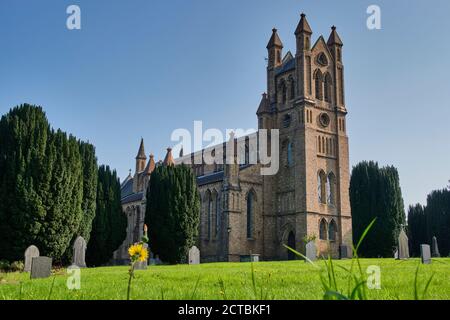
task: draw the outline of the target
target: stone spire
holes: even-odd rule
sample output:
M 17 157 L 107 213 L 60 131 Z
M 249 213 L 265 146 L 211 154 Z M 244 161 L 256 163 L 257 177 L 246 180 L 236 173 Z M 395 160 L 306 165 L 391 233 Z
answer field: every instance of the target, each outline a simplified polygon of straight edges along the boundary
M 136 159 L 136 173 L 142 172 L 144 170 L 146 159 L 147 159 L 145 154 L 144 145 L 144 141 L 142 137 L 141 139 L 140 146 L 138 152 L 138 153 L 135 159 Z
M 275 28 L 272 29 L 272 34 L 270 39 L 266 47 L 268 49 L 270 49 L 274 47 L 283 48 L 283 45 L 277 33 L 277 29 Z
M 145 160 L 147 159 L 145 153 L 144 145 L 144 141 L 142 137 L 141 140 L 140 145 L 137 156 L 136 155 L 136 159 L 145 159 Z
M 267 45 L 268 55 L 268 69 L 272 69 L 281 65 L 282 63 L 282 51 L 283 45 L 277 33 L 277 29 L 273 28 L 272 31 L 272 35 Z
M 302 33 L 305 33 L 310 35 L 313 33 L 311 28 L 306 18 L 306 15 L 303 13 L 301 13 L 301 18 L 297 27 L 295 31 L 295 35 L 297 35 L 297 36 Z
M 343 46 L 343 43 L 338 34 L 335 26 L 332 26 L 331 28 L 332 30 L 328 40 L 327 43 L 328 46 L 338 45 L 339 46 Z
M 167 148 L 167 153 L 163 162 L 163 165 L 168 166 L 174 166 L 175 164 L 172 154 L 172 148 L 168 147 L 170 148 Z
M 149 155 L 149 160 L 146 167 L 144 171 L 146 175 L 150 175 L 153 171 L 155 168 L 155 166 L 154 155 L 152 154 Z

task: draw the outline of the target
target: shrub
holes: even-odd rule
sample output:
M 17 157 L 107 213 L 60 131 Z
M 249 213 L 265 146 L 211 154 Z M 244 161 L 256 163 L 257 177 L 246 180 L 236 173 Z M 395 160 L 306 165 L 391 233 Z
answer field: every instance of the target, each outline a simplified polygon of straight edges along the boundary
M 8 261 L 6 260 L 0 260 L 0 271 L 7 272 L 9 271 L 10 265 Z
M 24 268 L 24 263 L 21 261 L 16 261 L 12 263 L 11 264 L 9 268 L 10 272 L 22 272 Z

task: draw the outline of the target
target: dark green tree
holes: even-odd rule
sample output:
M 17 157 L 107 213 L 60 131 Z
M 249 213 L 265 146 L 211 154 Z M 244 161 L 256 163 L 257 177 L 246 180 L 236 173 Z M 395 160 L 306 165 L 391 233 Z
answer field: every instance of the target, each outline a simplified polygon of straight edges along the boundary
M 64 132 L 52 130 L 41 107 L 25 104 L 14 108 L 0 119 L 0 259 L 15 260 L 22 259 L 24 250 L 31 244 L 37 245 L 43 255 L 50 255 L 56 262 L 61 260 L 73 236 L 74 230 L 78 230 L 83 216 L 82 207 L 83 188 L 82 165 L 78 141 L 72 136 L 68 136 Z
M 426 242 L 431 244 L 431 240 L 433 236 L 436 236 L 438 243 L 441 256 L 449 256 L 450 252 L 450 192 L 447 188 L 442 190 L 435 190 L 430 193 L 427 198 L 427 204 L 425 210 L 427 234 L 428 241 Z
M 352 219 L 353 237 L 355 241 L 359 239 L 366 228 L 375 217 L 377 220 L 370 232 L 366 237 L 359 250 L 360 255 L 366 257 L 392 257 L 394 248 L 397 244 L 397 238 L 401 228 L 405 223 L 405 217 L 403 200 L 399 180 L 399 176 L 396 168 L 390 167 L 379 168 L 378 164 L 372 161 L 368 162 L 364 161 L 356 165 L 353 169 L 350 184 L 350 198 L 352 214 Z
M 126 237 L 126 231 L 127 219 L 125 215 L 122 211 L 120 200 L 120 183 L 115 170 L 111 171 L 109 167 L 102 165 L 98 170 L 97 198 L 96 213 L 92 225 L 91 235 L 86 254 L 86 261 L 89 266 L 99 266 L 108 262 L 112 257 L 114 251 L 119 247 Z
M 420 204 L 417 204 L 413 206 L 409 206 L 408 213 L 408 236 L 410 244 L 410 251 L 411 255 L 416 257 L 420 256 L 420 245 L 423 244 L 430 243 L 427 234 L 427 221 L 425 213 L 425 207 Z
M 177 263 L 182 263 L 186 261 L 189 248 L 196 244 L 198 238 L 200 218 L 200 199 L 195 177 L 190 168 L 184 165 L 178 166 L 159 166 L 151 174 L 149 186 L 147 190 L 147 197 L 145 221 L 149 229 L 150 249 L 153 253 L 158 254 L 163 261 L 174 264 Z

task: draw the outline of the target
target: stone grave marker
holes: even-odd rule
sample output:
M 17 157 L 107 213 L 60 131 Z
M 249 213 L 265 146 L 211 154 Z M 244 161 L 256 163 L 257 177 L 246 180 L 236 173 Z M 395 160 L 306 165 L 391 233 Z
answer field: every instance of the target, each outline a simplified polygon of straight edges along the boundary
M 409 254 L 409 249 L 408 238 L 406 234 L 403 229 L 402 229 L 399 235 L 398 240 L 398 259 L 402 260 L 403 259 L 409 259 L 410 255 Z
M 305 255 L 309 260 L 314 261 L 317 259 L 317 251 L 316 246 L 314 242 L 315 241 L 311 241 L 306 244 L 306 255 Z
M 420 245 L 421 256 L 421 260 L 423 264 L 431 264 L 431 253 L 430 246 L 426 244 L 421 244 L 423 245 Z
M 52 258 L 41 256 L 37 257 L 32 258 L 31 273 L 31 279 L 43 278 L 47 278 L 50 277 L 51 273 L 52 262 Z
M 78 236 L 75 241 L 73 247 L 73 261 L 72 265 L 75 265 L 81 268 L 86 268 L 85 255 L 87 247 L 86 242 L 84 238 L 80 236 Z
M 36 246 L 32 245 L 25 250 L 24 257 L 24 272 L 29 272 L 31 271 L 32 259 L 35 257 L 39 257 L 40 253 L 39 254 L 39 250 Z
M 196 264 L 200 264 L 200 250 L 195 246 L 194 246 L 190 248 L 188 256 L 189 264 L 192 265 Z
M 436 257 L 436 258 L 440 257 L 440 255 L 438 247 L 437 238 L 434 236 L 433 235 L 432 242 L 432 257 Z

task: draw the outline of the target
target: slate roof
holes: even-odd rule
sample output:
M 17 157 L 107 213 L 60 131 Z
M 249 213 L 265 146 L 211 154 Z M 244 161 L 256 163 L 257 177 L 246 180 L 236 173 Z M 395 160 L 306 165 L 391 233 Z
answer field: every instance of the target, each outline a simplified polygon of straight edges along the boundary
M 124 204 L 125 204 L 138 201 L 142 201 L 143 197 L 143 192 L 138 192 L 140 193 L 134 193 L 127 196 L 121 199 L 121 203 Z
M 278 75 L 291 70 L 295 69 L 295 59 L 291 59 L 289 60 L 281 66 L 279 67 L 275 70 L 275 74 Z
M 133 194 L 133 178 L 126 180 L 121 187 L 121 199 L 123 199 L 128 196 L 132 194 Z

